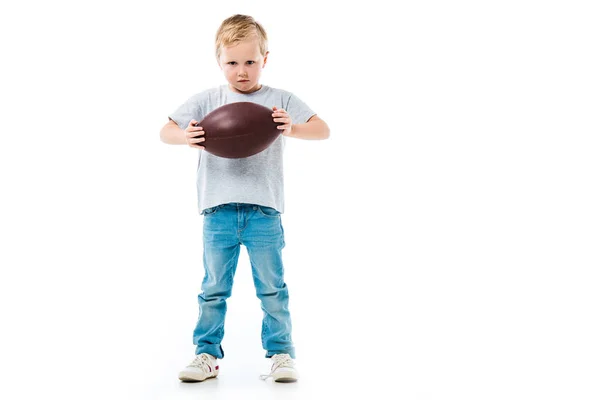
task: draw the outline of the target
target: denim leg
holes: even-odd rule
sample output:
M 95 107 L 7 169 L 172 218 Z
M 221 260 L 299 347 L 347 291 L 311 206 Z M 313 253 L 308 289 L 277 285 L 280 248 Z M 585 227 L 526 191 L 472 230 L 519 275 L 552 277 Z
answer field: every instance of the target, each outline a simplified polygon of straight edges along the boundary
M 251 214 L 246 228 L 243 235 L 243 243 L 247 248 L 252 269 L 252 273 L 257 296 L 261 302 L 261 307 L 264 313 L 263 317 L 261 338 L 263 347 L 266 351 L 266 357 L 270 357 L 275 354 L 286 353 L 295 359 L 295 351 L 291 335 L 292 327 L 290 313 L 288 307 L 288 289 L 284 279 L 284 269 L 282 259 L 282 250 L 285 246 L 283 230 L 279 214 L 275 210 L 263 207 L 256 207 L 255 212 Z
M 193 335 L 193 341 L 196 346 L 196 354 L 207 353 L 219 358 L 224 358 L 224 353 L 221 344 L 224 334 L 224 325 L 227 306 L 226 301 L 231 295 L 234 277 L 240 252 L 240 244 L 236 232 L 236 226 L 231 223 L 238 218 L 230 210 L 223 208 L 214 213 L 205 215 L 204 222 L 204 248 L 203 259 L 205 271 L 200 294 L 198 295 L 199 311 L 199 317 Z

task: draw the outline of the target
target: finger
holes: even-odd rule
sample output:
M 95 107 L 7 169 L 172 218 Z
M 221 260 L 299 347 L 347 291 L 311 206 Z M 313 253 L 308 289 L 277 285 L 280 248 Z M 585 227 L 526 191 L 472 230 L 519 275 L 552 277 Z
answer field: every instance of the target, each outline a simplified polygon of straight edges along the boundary
M 274 118 L 274 122 L 280 122 L 287 123 L 289 122 L 288 118 Z
M 201 138 L 191 138 L 190 141 L 192 143 L 197 143 L 204 142 L 205 140 L 205 138 L 203 137 Z
M 196 120 L 192 119 L 189 124 L 188 126 L 196 126 L 194 125 L 198 122 Z
M 201 129 L 197 130 L 192 130 L 188 131 L 187 136 L 190 137 L 201 136 L 205 134 L 205 132 Z

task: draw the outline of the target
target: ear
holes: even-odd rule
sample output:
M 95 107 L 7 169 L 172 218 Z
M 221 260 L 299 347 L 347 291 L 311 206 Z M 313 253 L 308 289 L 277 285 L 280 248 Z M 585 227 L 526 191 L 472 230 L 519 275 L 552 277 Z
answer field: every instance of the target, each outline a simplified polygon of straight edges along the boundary
M 269 52 L 267 51 L 264 56 L 263 64 L 263 68 L 262 66 L 263 69 L 265 65 L 266 65 Z

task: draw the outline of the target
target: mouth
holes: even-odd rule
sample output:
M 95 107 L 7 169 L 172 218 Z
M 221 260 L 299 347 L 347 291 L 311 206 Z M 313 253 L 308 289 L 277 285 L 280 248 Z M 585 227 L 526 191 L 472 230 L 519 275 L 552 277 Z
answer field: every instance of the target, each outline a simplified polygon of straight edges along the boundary
M 250 82 L 248 81 L 250 80 L 241 80 L 237 82 L 241 83 Z

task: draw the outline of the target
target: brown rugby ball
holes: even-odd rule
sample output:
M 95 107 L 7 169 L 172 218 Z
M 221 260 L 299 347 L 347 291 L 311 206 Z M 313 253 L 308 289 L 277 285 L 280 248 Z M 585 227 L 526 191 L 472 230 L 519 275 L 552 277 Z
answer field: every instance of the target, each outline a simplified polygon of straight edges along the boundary
M 245 158 L 259 153 L 271 145 L 283 131 L 276 127 L 283 124 L 273 121 L 272 110 L 264 106 L 250 102 L 237 102 L 224 105 L 207 114 L 196 126 L 203 127 L 205 141 L 199 144 L 205 147 L 205 151 L 217 156 L 227 158 Z

